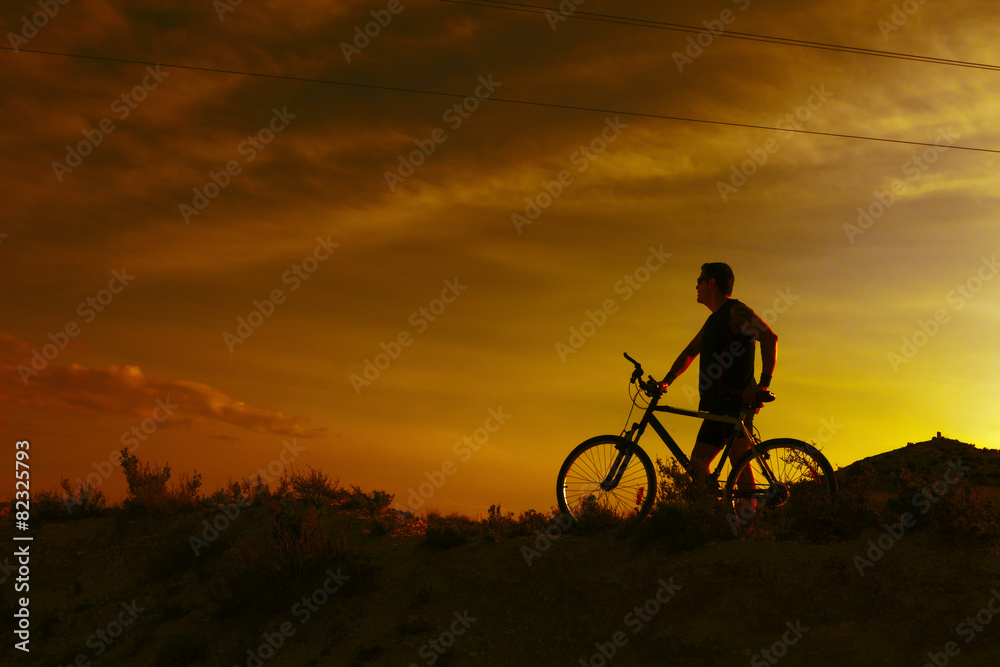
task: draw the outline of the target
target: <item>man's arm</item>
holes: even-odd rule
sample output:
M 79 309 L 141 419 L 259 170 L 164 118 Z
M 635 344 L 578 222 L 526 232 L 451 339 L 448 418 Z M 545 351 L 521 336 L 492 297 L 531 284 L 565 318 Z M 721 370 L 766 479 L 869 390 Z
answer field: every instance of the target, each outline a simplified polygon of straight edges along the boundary
M 741 302 L 731 309 L 730 322 L 731 330 L 735 333 L 740 331 L 752 337 L 760 343 L 762 368 L 760 382 L 754 386 L 748 387 L 745 396 L 752 398 L 755 392 L 769 387 L 776 361 L 777 335 L 751 309 Z
M 665 377 L 663 381 L 667 385 L 672 384 L 678 375 L 684 372 L 700 352 L 703 333 L 704 329 L 704 325 L 701 329 L 687 346 L 680 354 Z

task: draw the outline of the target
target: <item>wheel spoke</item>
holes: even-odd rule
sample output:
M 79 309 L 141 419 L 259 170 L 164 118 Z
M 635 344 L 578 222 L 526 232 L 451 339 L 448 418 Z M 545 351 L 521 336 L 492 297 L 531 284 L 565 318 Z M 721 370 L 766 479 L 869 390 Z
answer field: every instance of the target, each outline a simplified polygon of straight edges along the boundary
M 576 449 L 564 465 L 560 475 L 558 492 L 560 508 L 571 513 L 576 518 L 596 510 L 623 519 L 633 518 L 645 515 L 652 503 L 655 492 L 655 473 L 648 458 L 638 447 L 614 437 L 603 440 L 588 441 Z M 620 472 L 618 484 L 611 490 L 602 489 L 601 485 L 609 475 L 611 467 L 621 453 L 620 446 L 631 446 L 627 463 Z
M 737 513 L 747 500 L 757 500 L 753 518 L 754 522 L 765 521 L 776 528 L 780 525 L 787 529 L 797 521 L 805 519 L 819 519 L 827 517 L 832 510 L 836 489 L 836 482 L 829 464 L 819 451 L 807 443 L 790 439 L 776 439 L 761 444 L 760 459 L 749 453 L 738 462 L 726 485 L 726 496 Z M 748 467 L 754 476 L 755 486 L 751 488 L 740 488 L 739 477 Z M 766 481 L 765 466 L 775 481 L 774 486 Z M 761 506 L 761 500 L 767 500 L 766 509 Z

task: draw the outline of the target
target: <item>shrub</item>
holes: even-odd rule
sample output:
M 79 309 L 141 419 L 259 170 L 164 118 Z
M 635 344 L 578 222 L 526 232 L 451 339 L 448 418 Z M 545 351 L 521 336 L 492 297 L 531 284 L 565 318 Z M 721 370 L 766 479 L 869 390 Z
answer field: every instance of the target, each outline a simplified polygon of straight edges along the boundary
M 169 464 L 162 467 L 141 461 L 125 447 L 120 452 L 121 456 L 120 463 L 125 474 L 128 487 L 128 495 L 121 507 L 128 512 L 164 514 L 169 514 L 196 509 L 199 504 L 198 490 L 201 485 L 201 476 L 196 470 L 192 478 L 184 474 L 176 484 L 168 487 L 167 483 L 171 475 Z
M 229 505 L 236 504 L 242 506 L 257 505 L 261 504 L 261 487 L 248 479 L 241 482 L 235 482 L 230 479 L 225 486 L 216 489 L 214 493 L 202 498 L 202 504 L 206 507 L 217 507 L 221 505 Z M 263 489 L 268 488 L 265 483 Z
M 949 485 L 940 495 L 934 485 L 941 481 L 935 476 L 929 475 L 911 480 L 907 492 L 910 504 L 910 511 L 931 530 L 944 537 L 967 539 L 987 545 L 995 551 L 1000 549 L 1000 504 L 993 500 L 984 498 L 980 490 L 967 479 Z M 924 500 L 919 511 L 914 511 L 913 499 L 918 495 Z M 922 519 L 922 512 L 926 512 L 926 518 Z
M 543 531 L 554 522 L 558 516 L 558 512 L 554 510 L 548 515 L 540 513 L 532 509 L 523 512 L 515 518 L 514 512 L 501 513 L 500 504 L 489 506 L 488 517 L 484 522 L 485 536 L 492 541 L 498 541 L 502 538 L 529 536 L 533 535 L 537 531 Z
M 367 493 L 361 490 L 360 487 L 352 485 L 351 491 L 341 506 L 345 509 L 353 509 L 372 514 L 380 512 L 389 506 L 395 496 L 384 491 L 376 490 Z
M 508 512 L 506 516 L 502 514 L 500 504 L 489 506 L 488 515 L 484 525 L 485 533 L 484 535 L 488 541 L 499 542 L 501 538 L 515 534 L 515 524 L 513 512 Z
M 729 518 L 733 510 L 708 487 L 696 489 L 686 471 L 672 458 L 667 464 L 657 458 L 656 464 L 659 471 L 656 502 L 649 515 L 639 527 L 639 533 L 643 539 L 653 540 L 659 545 L 672 551 L 692 549 L 712 541 L 732 539 L 739 534 L 744 537 L 752 534 L 758 537 L 761 532 L 751 527 L 735 532 L 730 526 Z
M 209 591 L 210 597 L 216 602 L 220 615 L 232 615 L 253 608 L 261 612 L 275 611 L 283 606 L 290 596 L 304 588 L 326 570 L 342 554 L 343 540 L 341 536 L 333 536 L 323 522 L 320 511 L 312 505 L 301 505 L 292 499 L 280 502 L 272 500 L 268 507 L 268 521 L 266 533 L 262 536 L 245 535 L 235 541 L 233 551 L 237 563 L 233 571 L 223 576 Z
M 532 509 L 530 509 L 521 513 L 516 520 L 513 536 L 526 536 L 534 534 L 537 531 L 543 531 L 557 519 L 560 515 L 559 511 L 554 509 L 547 515 L 538 512 Z
M 621 529 L 626 526 L 626 522 L 608 508 L 600 505 L 595 502 L 584 502 L 578 515 L 574 520 L 572 531 L 579 535 L 591 535 Z
M 263 505 L 275 501 L 282 501 L 293 497 L 290 477 L 286 471 L 277 481 L 277 488 L 272 491 L 267 483 L 266 484 L 258 473 L 252 490 L 255 506 Z
M 909 513 L 917 520 L 911 530 L 932 532 L 948 539 L 959 537 L 986 544 L 995 550 L 1000 549 L 1000 505 L 994 501 L 983 498 L 979 489 L 968 479 L 960 479 L 941 489 L 941 472 L 926 465 L 916 468 L 902 468 L 878 475 L 870 464 L 866 463 L 845 471 L 838 471 L 840 490 L 835 511 L 836 522 L 835 531 L 841 538 L 854 539 L 866 528 L 880 528 L 884 523 L 899 521 L 902 514 Z M 935 484 L 941 492 L 935 491 Z
M 62 478 L 60 482 L 63 491 L 41 491 L 30 501 L 30 508 L 33 519 L 44 521 L 60 521 L 75 518 L 83 518 L 102 514 L 106 507 L 106 498 L 98 485 L 91 483 L 85 484 L 78 482 L 76 489 L 72 489 L 70 481 L 66 478 Z
M 349 495 L 339 484 L 338 480 L 331 481 L 326 474 L 321 471 L 308 467 L 308 473 L 294 471 L 290 474 L 288 482 L 296 497 L 311 502 L 316 505 L 325 504 L 330 504 L 330 501 L 341 502 Z
M 452 513 L 447 516 L 443 516 L 436 512 L 428 512 L 426 519 L 427 527 L 425 535 L 426 542 L 429 546 L 440 549 L 446 549 L 464 545 L 471 537 L 478 537 L 483 535 L 483 528 L 480 522 L 458 513 Z

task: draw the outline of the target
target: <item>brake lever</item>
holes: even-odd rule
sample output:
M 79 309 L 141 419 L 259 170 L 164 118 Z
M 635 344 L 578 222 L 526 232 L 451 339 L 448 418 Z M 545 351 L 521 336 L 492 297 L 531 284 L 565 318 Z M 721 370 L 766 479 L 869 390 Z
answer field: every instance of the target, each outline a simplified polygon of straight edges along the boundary
M 776 397 L 768 390 L 761 390 L 756 393 L 753 408 L 758 412 L 765 402 L 766 403 L 773 402 Z

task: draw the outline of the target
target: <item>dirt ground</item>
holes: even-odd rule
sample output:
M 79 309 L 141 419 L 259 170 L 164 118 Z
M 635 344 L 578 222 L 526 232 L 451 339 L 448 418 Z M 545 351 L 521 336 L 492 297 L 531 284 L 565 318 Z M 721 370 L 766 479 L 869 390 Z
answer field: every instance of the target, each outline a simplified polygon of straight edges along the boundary
M 938 664 L 1000 665 L 1000 620 L 989 607 L 1000 611 L 1000 563 L 992 553 L 920 533 L 904 534 L 878 557 L 871 544 L 889 543 L 882 531 L 871 531 L 856 540 L 831 544 L 735 540 L 672 554 L 619 535 L 559 536 L 540 552 L 536 538 L 477 540 L 447 550 L 432 549 L 420 537 L 362 536 L 352 545 L 355 559 L 330 572 L 366 583 L 348 592 L 310 597 L 317 609 L 306 616 L 301 605 L 219 620 L 197 563 L 178 569 L 186 539 L 209 513 L 128 522 L 99 518 L 43 526 L 32 545 L 31 654 L 10 651 L 14 638 L 6 623 L 4 664 L 210 665 L 229 666 L 358 665 L 707 665 L 911 665 Z M 4 586 L 4 605 L 12 607 L 11 586 Z M 320 580 L 303 597 L 322 589 Z
M 981 542 L 946 537 L 947 531 L 874 525 L 854 539 L 822 543 L 745 539 L 712 542 L 682 551 L 650 530 L 583 535 L 549 531 L 553 538 L 478 536 L 445 549 L 422 536 L 424 524 L 415 518 L 386 530 L 375 520 L 324 510 L 320 533 L 334 535 L 338 553 L 327 561 L 303 564 L 309 578 L 263 594 L 253 579 L 240 599 L 225 592 L 248 562 L 242 546 L 268 533 L 274 515 L 260 505 L 222 522 L 217 508 L 166 516 L 111 515 L 41 524 L 30 544 L 30 591 L 16 595 L 30 598 L 30 653 L 14 650 L 16 559 L 12 523 L 0 523 L 0 541 L 9 546 L 0 555 L 3 665 L 290 667 L 307 666 L 458 666 L 751 665 L 966 667 L 1000 665 L 1000 556 Z M 1000 452 L 946 441 L 915 444 L 869 460 L 877 470 L 898 470 L 903 459 L 936 471 L 958 456 L 974 463 L 968 477 L 995 497 L 1000 471 Z M 271 553 L 256 565 L 264 572 L 286 554 Z M 211 521 L 223 527 L 215 534 L 205 528 Z

